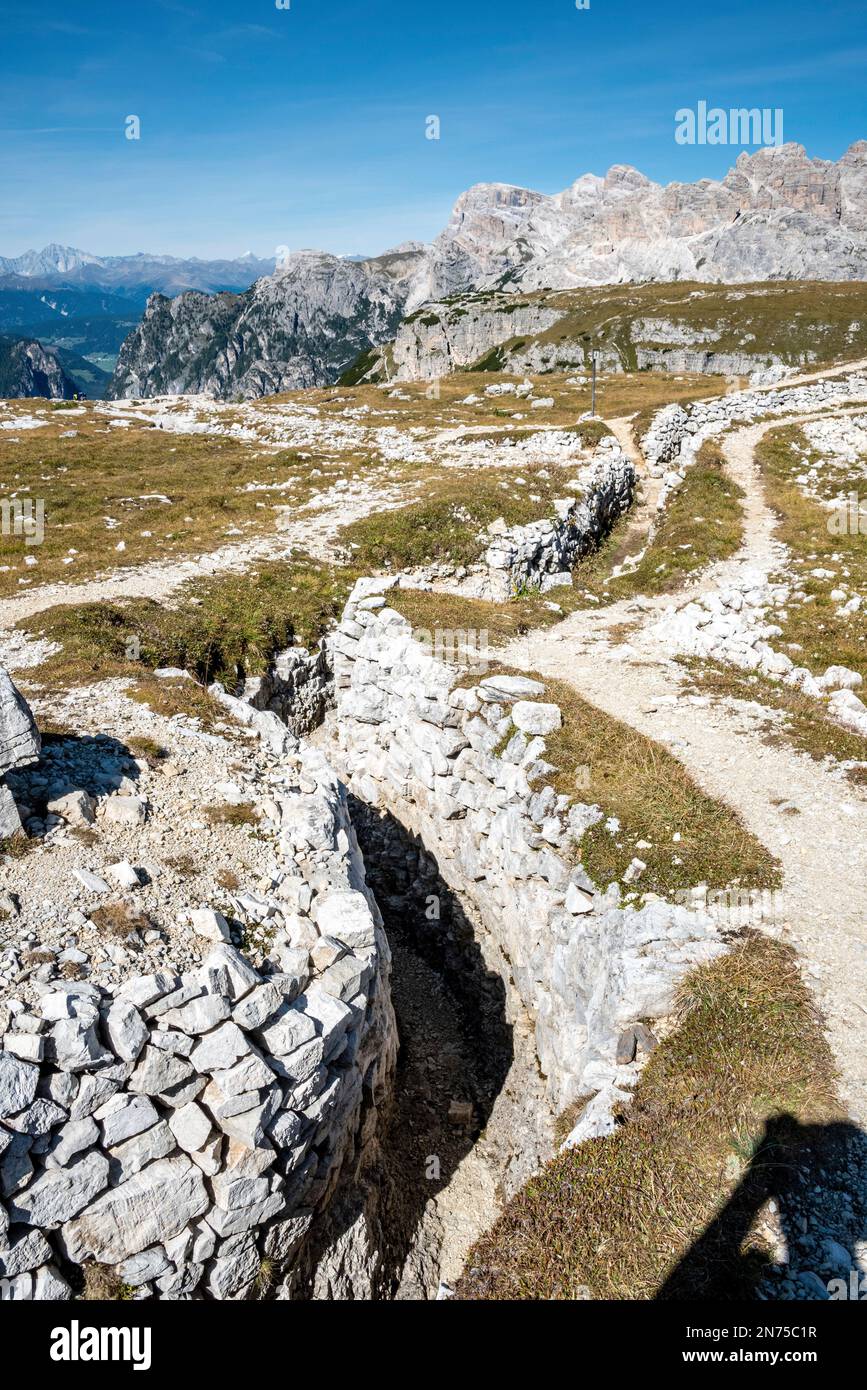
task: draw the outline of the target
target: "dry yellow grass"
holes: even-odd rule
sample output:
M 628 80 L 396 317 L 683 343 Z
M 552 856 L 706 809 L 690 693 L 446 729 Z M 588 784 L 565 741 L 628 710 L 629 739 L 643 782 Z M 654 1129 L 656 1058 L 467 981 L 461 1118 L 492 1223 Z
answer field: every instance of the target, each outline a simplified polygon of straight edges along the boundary
M 800 1126 L 822 1125 L 843 1117 L 835 1092 L 835 1069 L 821 1023 L 790 948 L 763 936 L 748 935 L 727 955 L 694 971 L 681 988 L 678 1025 L 651 1055 L 621 1126 L 611 1135 L 561 1152 L 527 1184 L 470 1252 L 456 1294 L 463 1299 L 618 1299 L 748 1297 L 769 1258 L 756 1236 L 733 1242 L 712 1223 L 739 1186 L 747 1201 L 751 1185 L 762 1192 L 761 1172 L 750 1167 L 751 1159 L 789 1166 L 797 1161 L 807 1142 Z
M 614 834 L 601 823 L 586 832 L 581 842 L 581 858 L 590 875 L 601 887 L 621 879 L 632 858 L 638 856 L 647 866 L 640 879 L 640 890 L 669 896 L 702 882 L 712 889 L 736 886 L 748 889 L 770 889 L 779 885 L 779 866 L 758 839 L 750 833 L 731 809 L 703 793 L 680 762 L 660 745 L 588 703 L 566 682 L 536 675 L 545 685 L 545 697 L 561 706 L 563 727 L 546 738 L 546 760 L 555 765 L 554 784 L 557 790 L 583 803 L 597 804 L 620 824 Z M 648 847 L 635 848 L 639 839 Z
M 806 496 L 795 481 L 819 456 L 805 446 L 807 442 L 800 428 L 790 427 L 768 432 L 760 442 L 756 452 L 768 503 L 777 516 L 777 535 L 785 544 L 790 556 L 785 572 L 775 577 L 781 582 L 801 581 L 810 601 L 806 603 L 791 602 L 782 621 L 783 633 L 778 641 L 785 651 L 789 644 L 797 644 L 792 657 L 819 675 L 831 664 L 844 665 L 867 677 L 867 606 L 855 613 L 840 615 L 841 601 L 831 598 L 831 593 L 842 584 L 850 593 L 867 593 L 867 534 L 835 533 L 828 529 L 829 513 L 816 501 Z M 818 481 L 822 496 L 829 499 L 852 488 L 852 473 L 845 464 L 836 468 L 824 462 Z M 813 570 L 828 570 L 826 577 L 814 575 Z
M 21 535 L 0 535 L 0 598 L 40 583 L 75 582 L 117 569 L 128 569 L 155 559 L 182 558 L 273 531 L 281 517 L 294 516 L 317 495 L 336 484 L 378 481 L 405 488 L 408 503 L 418 499 L 441 472 L 439 464 L 402 462 L 382 455 L 374 443 L 361 449 L 350 440 L 324 439 L 321 447 L 296 450 L 213 434 L 173 433 L 136 419 L 126 428 L 109 428 L 107 415 L 88 402 L 82 414 L 51 410 L 47 402 L 8 402 L 11 415 L 36 415 L 47 421 L 42 428 L 0 434 L 0 496 L 45 502 L 44 538 L 39 545 L 26 545 Z M 326 422 L 345 424 L 344 412 L 366 407 L 367 413 L 350 418 L 371 429 L 390 426 L 404 432 L 420 427 L 433 438 L 443 430 L 457 427 L 524 432 L 552 425 L 573 427 L 590 405 L 586 390 L 566 385 L 565 375 L 538 378 L 542 394 L 555 396 L 553 408 L 529 412 L 484 396 L 484 386 L 501 379 L 495 374 L 464 373 L 444 380 L 435 399 L 425 383 L 407 383 L 397 401 L 376 387 L 332 388 L 268 398 L 249 407 L 265 421 L 286 405 L 317 408 Z M 721 380 L 638 373 L 601 380 L 598 411 L 613 416 L 700 394 L 715 394 Z M 241 408 L 218 407 L 220 426 L 251 422 Z M 189 412 L 189 402 L 180 402 L 167 412 Z M 463 403 L 470 393 L 480 398 L 473 404 Z
M 105 903 L 93 909 L 90 915 L 91 919 L 98 929 L 107 935 L 124 938 L 134 932 L 142 932 L 151 928 L 153 923 L 145 913 L 122 901 Z

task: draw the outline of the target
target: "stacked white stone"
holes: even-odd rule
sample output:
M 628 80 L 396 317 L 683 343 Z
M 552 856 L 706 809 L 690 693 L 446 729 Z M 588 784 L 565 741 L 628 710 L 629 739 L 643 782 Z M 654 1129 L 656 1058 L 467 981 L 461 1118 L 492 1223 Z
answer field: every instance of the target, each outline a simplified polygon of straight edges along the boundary
M 658 505 L 663 511 L 671 494 L 684 481 L 685 469 L 694 463 L 702 443 L 722 433 L 733 423 L 745 423 L 765 417 L 803 414 L 867 399 L 867 379 L 862 375 L 852 375 L 826 379 L 809 385 L 745 391 L 695 402 L 684 408 L 677 404 L 667 405 L 657 412 L 641 441 L 642 450 L 651 476 L 663 477 L 664 484 Z
M 497 600 L 509 599 L 523 586 L 538 587 L 543 593 L 559 585 L 571 584 L 571 571 L 578 559 L 595 548 L 616 521 L 631 505 L 636 483 L 635 469 L 613 436 L 606 436 L 600 442 L 589 465 L 581 470 L 578 479 L 580 494 L 554 501 L 555 516 L 518 527 L 503 529 L 490 544 L 483 559 L 488 572 L 484 596 Z
M 202 909 L 195 929 L 217 943 L 199 968 L 177 976 L 169 969 L 127 979 L 113 996 L 88 982 L 44 983 L 35 1008 L 9 1000 L 0 1056 L 0 1288 L 3 1299 L 59 1299 L 71 1296 L 57 1260 L 109 1264 L 137 1296 L 241 1298 L 249 1292 L 266 1258 L 280 1271 L 288 1269 L 319 1205 L 325 1202 L 358 1138 L 363 1082 L 375 1102 L 387 1086 L 396 1044 L 378 910 L 365 885 L 363 867 L 342 789 L 320 753 L 309 748 L 299 755 L 304 789 L 279 797 L 280 841 L 288 876 L 280 887 L 284 922 L 269 952 L 280 970 L 262 976 L 228 940 L 228 926 L 220 914 Z
M 663 1016 L 670 1010 L 677 983 L 689 968 L 723 950 L 716 926 L 706 913 L 647 894 L 641 909 L 621 902 L 619 885 L 594 885 L 578 860 L 577 846 L 588 828 L 602 820 L 602 809 L 554 790 L 545 739 L 561 722 L 560 708 L 543 698 L 544 685 L 528 678 L 480 673 L 470 686 L 465 671 L 435 659 L 429 642 L 417 640 L 408 621 L 386 603 L 398 580 L 362 579 L 356 585 L 333 643 L 342 766 L 349 788 L 368 804 L 386 806 L 434 857 L 447 887 L 477 911 L 487 963 L 498 962 L 510 990 L 514 984 L 535 1027 L 536 1050 L 553 1108 L 559 1112 L 580 1095 L 599 1093 L 602 1098 L 590 1115 L 594 1133 L 613 1125 L 612 1105 L 637 1078 L 638 1063 L 617 1064 L 617 1038 L 638 1020 Z

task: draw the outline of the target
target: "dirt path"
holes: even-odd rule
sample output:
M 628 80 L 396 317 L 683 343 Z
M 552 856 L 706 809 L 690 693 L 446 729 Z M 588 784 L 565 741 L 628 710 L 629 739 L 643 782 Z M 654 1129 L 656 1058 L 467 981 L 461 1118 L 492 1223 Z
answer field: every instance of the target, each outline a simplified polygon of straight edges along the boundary
M 867 357 L 815 371 L 804 373 L 786 379 L 779 383 L 750 389 L 760 391 L 772 391 L 819 381 L 845 374 L 851 374 L 867 369 Z
M 286 558 L 296 549 L 323 561 L 335 560 L 335 539 L 341 526 L 400 502 L 399 492 L 355 484 L 352 490 L 332 488 L 318 495 L 291 520 L 282 520 L 274 532 L 239 543 L 230 544 L 194 558 L 159 561 L 122 570 L 76 584 L 55 583 L 35 588 L 13 598 L 0 599 L 0 629 L 11 627 L 23 619 L 58 604 L 84 604 L 109 599 L 143 597 L 164 600 L 185 583 L 222 572 L 242 572 L 255 562 Z
M 355 484 L 352 491 L 334 488 L 320 494 L 304 507 L 297 519 L 281 521 L 273 534 L 221 547 L 209 553 L 184 559 L 157 560 L 145 565 L 112 571 L 88 581 L 72 584 L 56 583 L 31 588 L 25 593 L 0 600 L 0 630 L 10 628 L 23 619 L 58 604 L 81 604 L 128 597 L 147 597 L 164 600 L 185 583 L 220 572 L 242 571 L 258 561 L 280 558 L 295 547 L 327 561 L 334 558 L 334 535 L 340 526 L 401 502 L 399 493 Z M 641 475 L 643 495 L 635 520 L 635 528 L 647 525 L 654 512 L 661 482 L 648 476 L 632 427 L 633 416 L 614 418 L 607 423 Z M 784 386 L 803 384 L 867 368 L 867 359 L 791 378 Z M 779 386 L 758 389 L 776 390 Z
M 769 746 L 764 739 L 762 714 L 742 704 L 710 704 L 684 693 L 685 672 L 661 647 L 650 629 L 660 610 L 672 601 L 667 597 L 624 601 L 599 612 L 578 611 L 553 630 L 531 632 L 495 652 L 497 659 L 566 680 L 588 701 L 668 747 L 707 793 L 729 804 L 783 865 L 783 887 L 778 897 L 775 924 L 796 948 L 828 1022 L 829 1033 L 842 1075 L 842 1093 L 854 1119 L 867 1127 L 867 856 L 864 852 L 867 799 L 837 773 L 784 746 Z M 764 431 L 792 421 L 776 420 L 737 430 L 722 441 L 731 472 L 746 492 L 744 544 L 737 554 L 702 574 L 691 588 L 702 591 L 724 584 L 747 568 L 765 573 L 779 566 L 786 554 L 774 534 L 774 519 L 764 500 L 753 455 Z M 625 646 L 610 630 L 623 622 L 637 624 Z

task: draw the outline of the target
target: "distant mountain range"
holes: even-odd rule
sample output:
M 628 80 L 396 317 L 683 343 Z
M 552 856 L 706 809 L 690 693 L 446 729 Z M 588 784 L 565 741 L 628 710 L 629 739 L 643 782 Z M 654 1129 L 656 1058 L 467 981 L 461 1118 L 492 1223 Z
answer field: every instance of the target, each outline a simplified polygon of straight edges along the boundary
M 0 330 L 34 335 L 108 368 L 121 348 L 108 394 L 119 396 L 205 391 L 221 397 L 248 396 L 335 381 L 361 355 L 393 338 L 399 321 L 422 306 L 473 293 L 513 293 L 641 282 L 691 281 L 730 284 L 777 280 L 841 281 L 867 279 L 867 141 L 857 141 L 837 162 L 811 158 L 793 143 L 742 154 L 724 179 L 659 185 L 628 165 L 616 165 L 603 177 L 587 173 L 555 196 L 505 184 L 479 184 L 460 196 L 446 228 L 431 245 L 411 242 L 375 258 L 339 257 L 312 251 L 299 252 L 276 264 L 247 255 L 237 260 L 213 261 L 154 256 L 100 257 L 58 245 L 0 262 Z
M 156 291 L 173 296 L 189 289 L 214 292 L 242 290 L 275 270 L 275 258 L 260 259 L 250 254 L 231 260 L 207 260 L 143 254 L 116 257 L 99 255 L 53 243 L 39 251 L 31 250 L 18 257 L 0 257 L 0 332 L 25 340 L 36 339 L 66 354 L 66 369 L 72 371 L 78 390 L 92 396 L 102 395 L 111 376 L 120 346 L 139 321 L 150 295 Z
M 214 292 L 246 288 L 257 278 L 273 271 L 276 263 L 274 258 L 259 259 L 251 253 L 235 259 L 206 260 L 139 253 L 127 256 L 101 256 L 58 244 L 52 244 L 39 251 L 32 250 L 14 258 L 0 257 L 0 277 L 14 277 L 23 281 L 46 282 L 57 288 L 92 287 L 135 298 L 154 291 L 174 295 L 188 288 Z
M 627 165 L 614 166 L 604 177 L 587 174 L 554 196 L 504 184 L 479 184 L 459 197 L 447 226 L 430 247 L 412 242 L 402 249 L 397 275 L 388 256 L 350 264 L 322 253 L 299 253 L 241 295 L 212 298 L 187 293 L 172 301 L 151 299 L 143 323 L 124 344 L 109 392 L 115 396 L 204 391 L 219 396 L 247 396 L 334 381 L 347 367 L 358 344 L 369 362 L 400 319 L 429 304 L 472 293 L 516 293 L 637 282 L 697 281 L 730 284 L 776 280 L 838 281 L 867 279 L 867 142 L 859 141 L 837 162 L 809 158 L 802 146 L 790 144 L 742 154 L 723 180 L 661 186 Z

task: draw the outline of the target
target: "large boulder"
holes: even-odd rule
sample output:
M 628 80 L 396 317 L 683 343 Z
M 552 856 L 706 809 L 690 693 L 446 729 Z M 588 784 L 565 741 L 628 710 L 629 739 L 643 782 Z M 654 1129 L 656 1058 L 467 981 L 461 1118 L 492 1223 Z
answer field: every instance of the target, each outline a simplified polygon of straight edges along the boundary
M 4 668 L 0 667 L 0 777 L 11 768 L 38 759 L 41 746 L 39 734 L 31 710 Z

